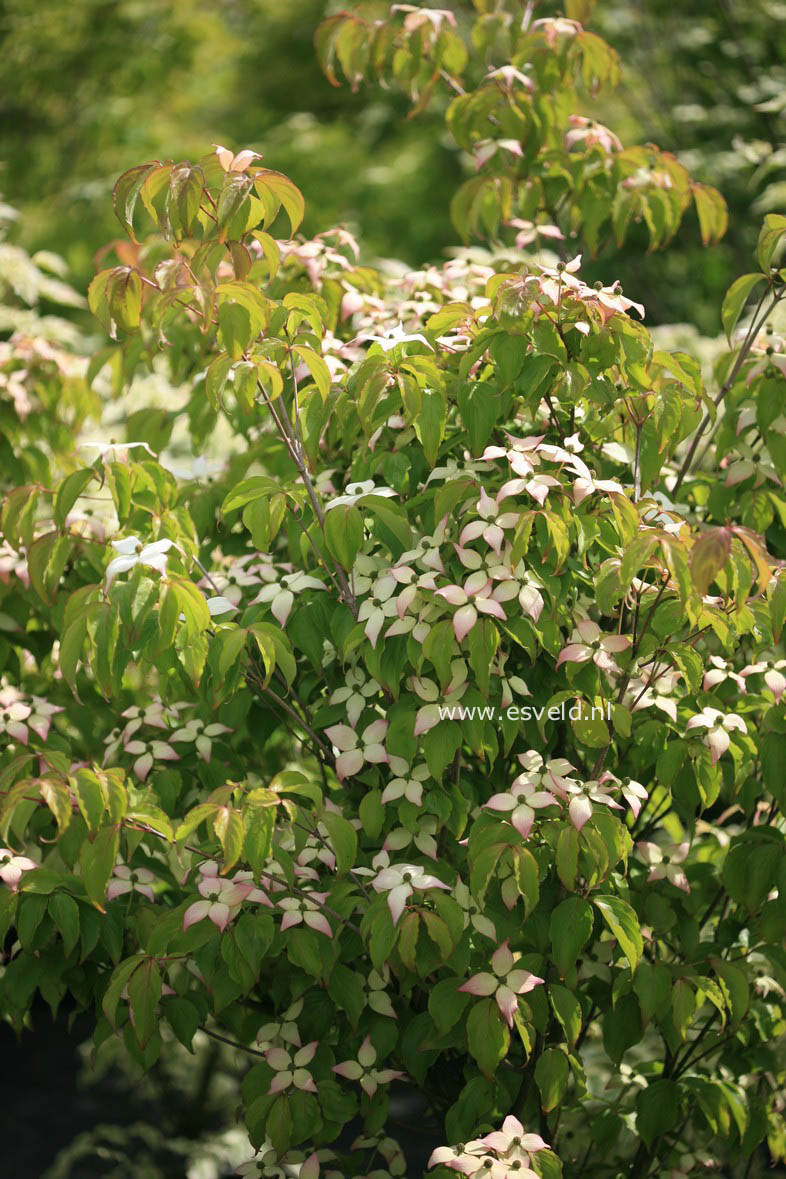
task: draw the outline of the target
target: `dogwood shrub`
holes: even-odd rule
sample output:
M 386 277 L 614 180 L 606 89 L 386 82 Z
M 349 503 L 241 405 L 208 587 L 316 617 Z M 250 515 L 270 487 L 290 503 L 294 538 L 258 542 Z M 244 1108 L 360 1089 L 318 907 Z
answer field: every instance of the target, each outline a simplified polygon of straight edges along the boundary
M 458 231 L 488 244 L 415 272 L 366 266 L 346 229 L 298 238 L 303 195 L 253 151 L 218 147 L 195 163 L 144 163 L 119 178 L 113 200 L 127 235 L 91 285 L 88 303 L 110 338 L 74 377 L 54 346 L 18 334 L 2 348 L 1 406 L 15 460 L 2 468 L 0 856 L 1 1012 L 21 1029 L 35 997 L 96 1011 L 95 1047 L 117 1040 L 143 1069 L 202 1030 L 246 1057 L 237 1097 L 253 1151 L 243 1175 L 406 1175 L 389 1120 L 391 1085 L 413 1087 L 439 1125 L 430 1167 L 480 1176 L 686 1174 L 751 1158 L 765 1141 L 773 1159 L 786 1155 L 782 1110 L 786 902 L 783 676 L 786 344 L 767 324 L 786 289 L 778 263 L 786 217 L 766 218 L 754 270 L 734 282 L 720 312 L 728 341 L 710 372 L 688 353 L 658 349 L 643 323 L 647 291 L 625 296 L 613 278 L 613 242 L 646 229 L 651 249 L 666 246 L 693 205 L 706 244 L 724 232 L 724 202 L 653 145 L 631 148 L 586 115 L 588 95 L 619 76 L 617 56 L 584 25 L 592 4 L 573 0 L 563 18 L 480 0 L 471 33 L 448 11 L 395 5 L 386 21 L 357 11 L 328 18 L 316 35 L 327 74 L 402 86 L 418 108 L 442 102 L 450 132 L 476 168 L 452 204 Z M 168 381 L 169 404 L 144 404 L 147 373 Z M 583 254 L 602 251 L 605 281 L 585 282 Z M 82 429 L 99 395 L 103 393 L 103 419 Z

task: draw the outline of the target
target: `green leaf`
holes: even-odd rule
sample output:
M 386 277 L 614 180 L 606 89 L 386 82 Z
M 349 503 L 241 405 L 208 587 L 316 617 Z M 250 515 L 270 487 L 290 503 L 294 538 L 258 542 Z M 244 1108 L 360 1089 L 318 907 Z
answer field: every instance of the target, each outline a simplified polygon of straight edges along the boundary
M 561 882 L 568 891 L 574 890 L 578 865 L 579 845 L 579 832 L 569 823 L 562 827 L 557 841 L 556 860 L 557 873 Z
M 514 873 L 519 892 L 524 902 L 524 913 L 526 919 L 538 904 L 540 894 L 538 865 L 533 855 L 527 848 L 522 847 L 514 849 L 513 858 Z
M 679 1087 L 674 1081 L 667 1079 L 659 1079 L 649 1084 L 646 1089 L 640 1091 L 636 1100 L 636 1130 L 649 1149 L 655 1139 L 675 1129 L 679 1122 L 680 1114 L 680 1098 Z
M 132 974 L 128 984 L 128 993 L 130 1010 L 133 1018 L 134 1032 L 140 1047 L 144 1049 L 156 1030 L 158 1023 L 157 1011 L 162 987 L 161 973 L 157 961 L 152 958 L 146 958 Z
M 264 868 L 270 855 L 274 828 L 276 811 L 275 807 L 254 806 L 247 808 L 244 812 L 244 819 L 246 832 L 243 848 L 244 859 L 255 873 L 261 872 Z
M 119 834 L 117 826 L 101 828 L 92 839 L 85 841 L 81 849 L 79 858 L 80 870 L 88 897 L 97 909 L 104 913 L 106 887 L 116 862 L 119 844 Z
M 593 917 L 591 905 L 581 897 L 570 897 L 561 902 L 552 913 L 550 924 L 550 933 L 553 959 L 563 977 L 572 972 L 581 951 L 591 936 L 593 925 Z
M 127 231 L 132 241 L 136 242 L 133 224 L 133 217 L 136 204 L 143 186 L 148 177 L 161 166 L 154 162 L 133 167 L 122 174 L 115 184 L 112 195 L 115 214 L 122 227 Z
M 654 1017 L 661 1019 L 670 1011 L 672 986 L 671 975 L 667 967 L 642 960 L 637 967 L 633 981 L 634 990 L 638 998 L 642 1016 L 646 1022 Z
M 290 223 L 290 236 L 294 235 L 301 223 L 305 212 L 305 203 L 301 192 L 287 177 L 278 172 L 270 170 L 259 170 L 254 177 L 254 182 L 258 193 L 262 196 L 266 193 L 273 197 L 277 205 L 284 208 Z
M 217 810 L 213 819 L 213 827 L 221 845 L 224 863 L 221 874 L 226 874 L 239 860 L 243 847 L 245 832 L 241 813 L 228 806 L 220 806 Z
M 691 186 L 694 202 L 698 216 L 703 245 L 716 244 L 725 234 L 728 224 L 728 211 L 725 200 L 717 190 L 712 187 L 693 182 Z
M 72 814 L 72 801 L 70 792 L 67 786 L 60 779 L 41 779 L 40 787 L 41 796 L 54 816 L 58 829 L 58 836 L 62 835 L 66 830 L 71 820 Z
M 336 866 L 339 873 L 343 874 L 353 867 L 356 861 L 358 844 L 356 831 L 350 822 L 342 816 L 333 812 L 325 810 L 321 816 L 321 822 L 327 829 L 333 849 L 336 855 Z
M 48 903 L 48 911 L 62 938 L 66 956 L 69 956 L 79 940 L 80 932 L 79 905 L 68 893 L 60 891 L 52 894 Z
M 133 973 L 141 963 L 147 960 L 147 955 L 139 953 L 134 955 L 118 964 L 111 976 L 102 1001 L 102 1009 L 106 1018 L 112 1027 L 116 1027 L 116 1010 L 122 994 L 129 980 Z
M 200 1025 L 201 1021 L 200 1013 L 195 1005 L 185 998 L 177 996 L 165 996 L 161 1003 L 162 1013 L 172 1028 L 178 1040 L 188 1051 L 193 1053 L 192 1043 L 194 1036 Z
M 252 476 L 235 485 L 223 501 L 221 508 L 221 513 L 226 514 L 239 508 L 261 497 L 267 497 L 281 493 L 282 487 L 274 480 L 264 476 Z
M 581 1029 L 582 1017 L 581 1005 L 572 991 L 562 985 L 550 983 L 548 987 L 548 997 L 555 1014 L 564 1032 L 568 1046 L 572 1049 L 575 1044 Z
M 324 402 L 330 393 L 331 381 L 330 371 L 324 359 L 310 348 L 302 345 L 295 345 L 292 350 L 307 367 Z
M 70 780 L 72 789 L 82 815 L 89 831 L 94 832 L 99 828 L 106 809 L 106 801 L 103 789 L 97 777 L 92 771 L 80 768 Z
M 362 514 L 355 505 L 338 505 L 325 514 L 324 533 L 326 545 L 330 554 L 344 570 L 351 570 L 364 541 L 364 528 Z
M 444 437 L 447 417 L 447 408 L 445 399 L 441 393 L 433 390 L 426 390 L 423 394 L 421 407 L 413 422 L 415 432 L 423 448 L 424 454 L 429 467 L 433 467 L 436 462 L 440 445 Z
M 31 584 L 46 605 L 53 605 L 56 591 L 66 563 L 73 549 L 73 540 L 56 531 L 50 531 L 34 541 L 30 547 L 27 556 L 27 563 Z
M 459 990 L 463 980 L 456 978 L 442 979 L 429 989 L 428 1010 L 439 1033 L 444 1036 L 460 1020 L 471 997 L 468 993 Z
M 477 1063 L 482 1073 L 489 1078 L 493 1076 L 501 1060 L 506 1056 L 510 1042 L 509 1030 L 500 1013 L 495 1001 L 491 999 L 483 999 L 472 1006 L 467 1021 L 467 1035 L 469 1051 Z
M 757 255 L 762 271 L 768 272 L 786 234 L 786 216 L 775 214 L 767 214 L 764 219 L 757 246 Z
M 570 1067 L 568 1059 L 564 1051 L 559 1048 L 548 1048 L 539 1058 L 535 1067 L 535 1080 L 541 1095 L 541 1105 L 544 1112 L 550 1112 L 561 1102 L 567 1089 L 570 1073 Z
M 721 311 L 721 319 L 727 338 L 730 344 L 733 331 L 752 292 L 759 284 L 766 281 L 766 277 L 760 273 L 750 273 L 739 277 L 731 284 L 724 298 Z
M 616 896 L 600 896 L 596 895 L 591 898 L 594 905 L 600 912 L 609 928 L 616 938 L 622 950 L 628 959 L 632 970 L 635 971 L 643 952 L 643 942 L 639 922 L 635 912 L 627 902 Z
M 720 980 L 722 988 L 730 1013 L 732 1031 L 739 1026 L 748 1009 L 749 1003 L 749 985 L 743 970 L 721 958 L 712 958 L 711 963 Z
M 98 478 L 95 470 L 90 468 L 73 472 L 58 483 L 53 502 L 53 517 L 59 528 L 65 528 L 67 516 L 73 507 L 76 501 L 91 481 Z

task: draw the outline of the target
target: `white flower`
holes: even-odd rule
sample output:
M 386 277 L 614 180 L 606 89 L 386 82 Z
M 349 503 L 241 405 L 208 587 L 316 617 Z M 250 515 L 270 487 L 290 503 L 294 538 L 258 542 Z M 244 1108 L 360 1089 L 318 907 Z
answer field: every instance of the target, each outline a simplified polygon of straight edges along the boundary
M 698 728 L 704 728 L 708 730 L 705 739 L 705 744 L 709 747 L 713 764 L 728 750 L 730 743 L 730 732 L 735 731 L 747 732 L 746 724 L 740 716 L 735 713 L 723 714 L 720 710 L 709 707 L 705 707 L 702 712 L 690 718 L 686 726 L 686 731 Z
M 347 725 L 339 724 L 329 727 L 324 731 L 339 753 L 336 762 L 336 771 L 340 781 L 359 772 L 365 762 L 375 764 L 386 763 L 389 758 L 384 746 L 384 740 L 388 725 L 387 721 L 379 719 L 370 724 L 360 735 Z
M 388 498 L 396 496 L 396 492 L 392 489 L 385 486 L 377 487 L 372 480 L 349 483 L 345 493 L 329 501 L 325 508 L 325 512 L 341 505 L 352 505 L 365 496 L 372 495 Z
M 18 855 L 5 848 L 0 848 L 0 879 L 15 892 L 23 873 L 39 867 L 38 863 L 27 857 Z
M 401 322 L 387 336 L 365 335 L 359 337 L 378 344 L 385 353 L 402 344 L 408 342 L 421 342 L 433 351 L 433 347 L 426 337 L 419 333 L 406 333 Z
M 415 890 L 423 890 L 438 888 L 449 891 L 449 886 L 435 876 L 427 874 L 420 866 L 409 864 L 402 864 L 383 868 L 371 883 L 376 892 L 388 892 L 388 904 L 393 920 L 394 925 L 398 923 L 408 899 Z
M 168 550 L 175 544 L 169 538 L 144 545 L 138 537 L 132 536 L 112 543 L 112 547 L 121 555 L 110 561 L 106 571 L 106 590 L 108 591 L 113 581 L 118 574 L 129 571 L 140 564 L 153 568 L 162 574 L 166 568 Z

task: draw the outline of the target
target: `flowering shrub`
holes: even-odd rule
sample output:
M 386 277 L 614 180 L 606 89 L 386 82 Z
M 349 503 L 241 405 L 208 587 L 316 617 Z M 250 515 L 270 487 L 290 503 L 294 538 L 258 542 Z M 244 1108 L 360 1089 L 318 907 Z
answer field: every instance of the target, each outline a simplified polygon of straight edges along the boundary
M 146 370 L 167 371 L 174 395 L 81 442 L 57 358 L 15 336 L 2 357 L 2 410 L 15 451 L 2 510 L 0 850 L 1 1011 L 21 1028 L 35 996 L 96 1010 L 96 1047 L 118 1038 L 143 1069 L 202 1029 L 248 1056 L 239 1093 L 253 1156 L 240 1174 L 405 1175 L 389 1122 L 391 1085 L 414 1087 L 439 1125 L 430 1166 L 479 1176 L 685 1173 L 694 1158 L 749 1159 L 762 1143 L 783 1159 L 786 882 L 781 635 L 785 617 L 784 341 L 766 325 L 786 289 L 776 258 L 786 238 L 786 217 L 766 218 L 755 270 L 733 284 L 720 313 L 730 343 L 710 374 L 689 354 L 659 350 L 619 285 L 583 282 L 580 250 L 607 250 L 641 222 L 654 249 L 666 245 L 693 203 L 705 243 L 723 234 L 724 202 L 655 146 L 629 148 L 577 109 L 620 71 L 615 55 L 583 25 L 592 3 L 573 0 L 565 17 L 522 20 L 518 7 L 479 1 L 473 36 L 464 41 L 451 11 L 396 5 L 382 23 L 355 12 L 328 18 L 316 38 L 329 78 L 339 69 L 355 87 L 370 73 L 409 92 L 417 109 L 450 93 L 447 126 L 478 169 L 456 195 L 452 213 L 461 234 L 489 239 L 489 249 L 395 278 L 362 264 L 346 230 L 299 239 L 302 194 L 254 152 L 219 148 L 196 163 L 145 163 L 119 178 L 114 207 L 129 236 L 91 285 L 88 302 L 111 339 L 91 360 L 87 378 L 110 401 Z

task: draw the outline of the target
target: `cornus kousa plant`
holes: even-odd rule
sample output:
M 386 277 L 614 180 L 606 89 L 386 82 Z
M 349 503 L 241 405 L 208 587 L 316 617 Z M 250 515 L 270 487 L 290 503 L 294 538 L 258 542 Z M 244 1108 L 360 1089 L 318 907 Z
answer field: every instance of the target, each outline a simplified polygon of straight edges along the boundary
M 614 245 L 628 238 L 658 250 L 694 221 L 708 246 L 724 232 L 724 201 L 655 145 L 628 147 L 591 117 L 595 91 L 618 80 L 618 58 L 589 28 L 591 0 L 573 0 L 561 16 L 545 5 L 476 0 L 474 24 L 450 10 L 409 6 L 336 13 L 317 30 L 317 48 L 330 82 L 381 82 L 444 114 L 468 171 L 451 210 L 459 235 L 476 248 L 395 277 L 371 268 L 345 228 L 302 238 L 303 195 L 258 152 L 217 147 L 196 161 L 143 162 L 119 178 L 113 200 L 125 237 L 109 245 L 88 300 L 108 338 L 86 366 L 73 368 L 62 347 L 16 335 L 0 354 L 4 440 L 0 568 L 0 1012 L 22 1030 L 36 1000 L 94 1012 L 96 1053 L 121 1048 L 139 1069 L 215 1040 L 249 1139 L 242 1175 L 414 1176 L 397 1141 L 397 1101 L 415 1102 L 434 1176 L 688 1175 L 707 1160 L 724 1174 L 753 1175 L 786 1156 L 783 1103 L 786 1002 L 786 719 L 781 638 L 786 614 L 785 345 L 771 321 L 786 291 L 786 217 L 766 217 L 753 270 L 733 283 L 719 313 L 728 340 L 709 369 L 688 353 L 659 349 L 645 326 L 647 291 L 622 292 L 614 277 Z M 165 408 L 144 405 L 137 378 L 152 370 L 172 391 Z

